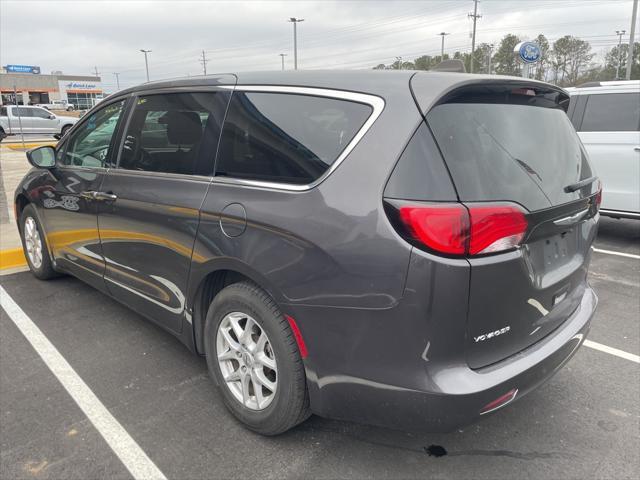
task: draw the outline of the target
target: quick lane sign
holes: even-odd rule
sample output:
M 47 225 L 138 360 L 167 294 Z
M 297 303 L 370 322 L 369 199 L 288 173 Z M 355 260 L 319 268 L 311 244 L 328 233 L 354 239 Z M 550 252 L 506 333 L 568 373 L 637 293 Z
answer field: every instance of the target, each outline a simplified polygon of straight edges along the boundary
M 6 68 L 6 72 L 17 73 L 41 74 L 41 70 L 39 66 L 17 65 L 6 65 L 5 70 Z

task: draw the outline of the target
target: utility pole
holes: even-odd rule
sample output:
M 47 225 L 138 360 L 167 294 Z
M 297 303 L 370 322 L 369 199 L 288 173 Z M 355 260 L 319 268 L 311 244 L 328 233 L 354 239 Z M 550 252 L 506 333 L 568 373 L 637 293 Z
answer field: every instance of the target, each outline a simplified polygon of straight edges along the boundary
M 305 20 L 303 19 L 299 19 L 291 16 L 288 22 L 293 23 L 294 48 L 294 69 L 296 70 L 298 69 L 297 56 L 297 23 L 303 22 Z
M 633 53 L 635 45 L 635 27 L 637 19 L 638 4 L 638 0 L 634 0 L 630 30 L 629 45 L 627 57 L 626 74 L 626 80 L 630 80 L 633 60 Z
M 153 51 L 151 50 L 140 49 L 140 53 L 141 52 L 144 54 L 145 60 L 146 74 L 147 82 L 149 82 L 149 76 L 148 57 L 148 53 L 150 53 Z
M 618 49 L 618 57 L 617 61 L 616 70 L 615 80 L 619 80 L 619 68 L 621 63 L 622 55 L 621 48 L 622 36 L 626 33 L 625 29 L 620 31 L 616 30 L 616 34 L 619 38 Z
M 207 71 L 206 67 L 208 60 L 206 57 L 205 52 L 206 51 L 202 50 L 202 55 L 200 61 L 200 62 L 203 66 L 203 75 L 207 76 Z
M 119 77 L 119 72 L 113 72 L 113 74 L 116 78 L 117 88 L 118 92 L 120 90 Z
M 95 77 L 99 77 L 100 76 L 100 72 L 98 72 L 97 66 L 94 66 L 94 71 Z
M 280 53 L 279 56 L 281 56 L 281 60 L 282 68 L 283 72 L 285 69 L 285 61 L 284 57 L 288 55 L 285 53 Z
M 445 36 L 450 34 L 451 33 L 442 32 L 437 35 L 441 36 L 441 61 L 445 60 L 444 59 L 444 48 Z
M 475 50 L 476 28 L 476 22 L 479 17 L 483 16 L 477 13 L 478 0 L 474 0 L 474 10 L 473 14 L 468 14 L 468 18 L 473 18 L 473 23 L 472 44 L 472 48 L 470 62 L 470 73 L 474 73 L 474 58 Z

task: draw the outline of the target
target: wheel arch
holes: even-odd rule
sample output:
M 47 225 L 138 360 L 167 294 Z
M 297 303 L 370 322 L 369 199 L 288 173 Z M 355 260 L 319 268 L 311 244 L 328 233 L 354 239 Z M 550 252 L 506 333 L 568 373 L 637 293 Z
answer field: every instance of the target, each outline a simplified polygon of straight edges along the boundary
M 210 263 L 208 268 L 199 267 L 196 275 L 194 271 L 190 280 L 190 292 L 192 316 L 192 325 L 196 352 L 202 355 L 204 351 L 203 337 L 206 317 L 211 303 L 217 294 L 228 285 L 244 281 L 249 281 L 266 291 L 278 305 L 283 297 L 277 289 L 261 274 L 245 264 L 237 260 L 229 258 L 224 258 Z
M 14 200 L 14 211 L 15 219 L 19 229 L 21 228 L 20 222 L 20 218 L 24 209 L 30 203 L 31 203 L 29 199 L 25 193 L 22 192 L 17 194 Z

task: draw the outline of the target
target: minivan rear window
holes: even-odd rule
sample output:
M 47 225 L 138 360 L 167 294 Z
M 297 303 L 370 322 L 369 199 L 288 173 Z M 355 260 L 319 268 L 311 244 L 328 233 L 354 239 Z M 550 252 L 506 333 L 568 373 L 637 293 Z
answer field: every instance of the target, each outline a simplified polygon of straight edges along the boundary
M 565 191 L 565 187 L 592 177 L 593 173 L 583 148 L 563 108 L 544 107 L 527 105 L 526 99 L 516 103 L 457 103 L 447 103 L 436 106 L 427 114 L 427 119 L 451 173 L 461 201 L 514 201 L 533 211 L 568 202 L 591 193 L 591 185 L 581 190 L 570 192 Z
M 364 124 L 372 112 L 371 106 L 355 102 L 300 94 L 253 92 L 235 92 L 232 97 L 223 129 L 216 168 L 216 175 L 243 179 L 294 184 L 307 184 L 313 182 L 329 169 Z

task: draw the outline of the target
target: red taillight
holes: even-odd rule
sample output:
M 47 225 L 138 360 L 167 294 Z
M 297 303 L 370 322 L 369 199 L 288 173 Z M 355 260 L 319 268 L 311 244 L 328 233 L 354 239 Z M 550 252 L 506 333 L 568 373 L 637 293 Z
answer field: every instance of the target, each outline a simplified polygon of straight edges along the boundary
M 524 237 L 527 229 L 527 221 L 522 210 L 515 206 L 469 206 L 471 221 L 471 231 L 469 249 L 469 255 L 492 253 L 510 249 L 518 246 Z
M 600 181 L 598 183 L 598 190 L 596 194 L 595 200 L 596 204 L 596 207 L 599 211 L 602 201 L 602 196 L 603 192 L 602 189 L 602 185 Z
M 404 205 L 399 207 L 399 216 L 413 237 L 434 251 L 449 255 L 480 255 L 508 250 L 519 246 L 525 235 L 528 225 L 524 211 L 516 205 L 456 204 L 431 204 L 429 205 Z
M 466 250 L 469 221 L 467 209 L 461 204 L 436 204 L 428 206 L 402 206 L 399 211 L 401 219 L 415 238 L 423 243 L 428 247 L 439 252 L 452 255 L 463 255 Z
M 513 389 L 489 403 L 483 407 L 480 411 L 480 415 L 482 415 L 496 410 L 504 406 L 513 401 L 516 396 L 518 392 L 518 389 Z

